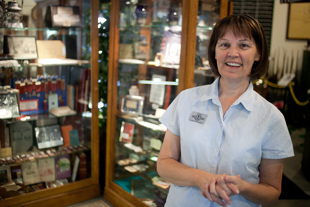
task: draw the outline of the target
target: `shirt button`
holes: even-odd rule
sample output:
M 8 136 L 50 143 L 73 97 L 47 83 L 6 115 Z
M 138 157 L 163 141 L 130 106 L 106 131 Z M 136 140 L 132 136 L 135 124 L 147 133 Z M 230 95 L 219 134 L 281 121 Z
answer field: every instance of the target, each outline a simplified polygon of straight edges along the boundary
M 218 152 L 219 150 L 219 148 L 215 148 L 215 151 Z

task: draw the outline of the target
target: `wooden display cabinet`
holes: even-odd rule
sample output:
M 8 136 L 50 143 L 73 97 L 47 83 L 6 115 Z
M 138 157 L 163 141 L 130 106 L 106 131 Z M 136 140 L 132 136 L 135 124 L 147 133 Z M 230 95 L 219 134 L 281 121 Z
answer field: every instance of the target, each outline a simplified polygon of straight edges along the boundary
M 18 98 L 20 114 L 12 116 L 10 110 L 9 105 L 5 106 L 1 103 L 0 109 L 10 115 L 0 117 L 0 133 L 7 138 L 1 137 L 0 166 L 1 173 L 0 206 L 65 206 L 99 197 L 101 195 L 99 183 L 99 134 L 98 105 L 99 99 L 98 76 L 99 41 L 98 32 L 99 0 L 57 1 L 42 1 L 24 0 L 23 21 L 23 27 L 4 27 L 0 28 L 4 35 L 9 36 L 13 44 L 20 43 L 18 50 L 8 56 L 5 50 L 1 56 L 2 60 L 8 60 L 15 64 L 7 65 L 0 61 L 2 68 L 1 75 L 5 74 L 5 78 L 1 78 L 1 93 L 9 94 L 19 88 Z M 65 6 L 72 5 L 73 2 L 75 6 L 79 5 L 81 22 L 81 26 L 73 27 L 69 25 L 47 28 L 44 23 L 47 6 L 56 5 Z M 38 40 L 43 41 L 52 39 L 57 36 L 65 45 L 67 53 L 65 57 L 70 59 L 65 61 L 54 56 L 54 61 L 47 63 L 33 56 L 29 57 L 38 45 Z M 63 114 L 59 115 L 51 114 L 50 109 L 58 101 L 55 106 L 70 106 L 75 111 L 74 115 Z M 60 135 L 55 127 L 54 131 L 45 133 L 44 137 L 40 135 L 42 128 L 47 131 L 52 124 L 64 130 Z M 27 172 L 32 174 L 37 164 L 41 162 L 41 170 L 37 177 L 28 177 Z M 56 161 L 59 155 L 68 155 L 70 165 L 63 161 Z M 3 179 L 2 174 L 6 168 L 15 174 Z M 33 88 L 30 83 L 26 91 L 20 87 L 19 82 L 27 84 L 31 79 L 33 83 Z M 51 170 L 45 171 L 43 158 L 50 159 L 49 166 Z M 71 35 L 75 37 L 72 45 L 63 37 Z M 12 191 L 5 187 L 8 180 L 15 189 Z M 33 45 L 24 39 L 34 38 L 37 45 Z M 64 139 L 63 143 L 49 141 L 60 137 Z M 77 93 L 68 93 L 69 86 L 75 89 Z M 61 175 L 63 168 L 68 170 L 69 174 Z M 13 154 L 5 155 L 7 149 L 12 149 Z M 23 167 L 17 172 L 15 171 L 18 164 Z M 21 51 L 25 52 L 21 58 L 17 58 Z M 75 162 L 79 164 L 75 175 Z M 57 171 L 60 162 L 62 171 Z M 64 126 L 71 126 L 66 132 Z M 55 171 L 53 172 L 53 162 L 55 162 Z M 89 17 L 81 16 L 90 13 Z M 15 37 L 23 37 L 23 41 Z M 42 89 L 38 85 L 45 84 Z M 43 176 L 52 175 L 48 179 Z M 57 82 L 61 77 L 64 81 Z M 75 53 L 69 50 L 73 48 Z M 40 97 L 45 99 L 41 102 Z M 80 90 L 84 95 L 79 94 Z M 32 141 L 29 137 L 33 137 Z
M 180 91 L 207 81 L 205 72 L 208 68 L 206 56 L 207 41 L 214 22 L 228 14 L 231 9 L 229 1 L 187 0 L 173 0 L 169 1 L 149 0 L 129 1 L 111 1 L 110 37 L 108 85 L 107 143 L 106 148 L 106 183 L 104 197 L 115 206 L 163 206 L 168 189 L 163 182 L 159 186 L 157 181 L 158 177 L 156 170 L 156 159 L 160 150 L 166 128 L 159 123 L 158 118 L 163 110 L 167 108 Z M 196 48 L 196 44 L 201 34 L 200 48 Z M 196 76 L 201 75 L 204 80 L 196 82 Z M 196 61 L 199 57 L 201 65 Z

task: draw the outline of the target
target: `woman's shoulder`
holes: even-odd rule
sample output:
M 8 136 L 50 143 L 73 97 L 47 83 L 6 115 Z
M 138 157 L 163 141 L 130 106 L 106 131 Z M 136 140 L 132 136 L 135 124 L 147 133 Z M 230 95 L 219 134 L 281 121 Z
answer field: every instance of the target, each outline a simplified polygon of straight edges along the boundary
M 265 111 L 268 115 L 270 113 L 271 116 L 276 116 L 281 117 L 284 115 L 281 112 L 275 105 L 255 91 L 253 93 L 255 97 L 254 100 L 254 108 L 255 108 L 261 111 Z

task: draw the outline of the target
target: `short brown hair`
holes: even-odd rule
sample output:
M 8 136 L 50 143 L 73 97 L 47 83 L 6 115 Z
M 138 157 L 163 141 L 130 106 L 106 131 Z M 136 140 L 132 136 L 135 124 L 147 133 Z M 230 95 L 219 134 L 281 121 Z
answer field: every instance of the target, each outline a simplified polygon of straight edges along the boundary
M 217 22 L 213 29 L 212 36 L 211 34 L 210 43 L 208 49 L 208 55 L 209 63 L 213 72 L 216 76 L 220 76 L 218 69 L 217 64 L 215 57 L 215 50 L 218 40 L 225 35 L 228 30 L 232 31 L 234 35 L 241 35 L 246 37 L 254 41 L 256 45 L 257 50 L 260 56 L 260 60 L 254 62 L 250 75 L 249 75 L 251 79 L 259 78 L 263 76 L 267 72 L 269 52 L 266 38 L 262 27 L 260 23 L 256 19 L 251 16 L 247 14 L 243 14 L 239 15 L 231 15 L 224 18 Z

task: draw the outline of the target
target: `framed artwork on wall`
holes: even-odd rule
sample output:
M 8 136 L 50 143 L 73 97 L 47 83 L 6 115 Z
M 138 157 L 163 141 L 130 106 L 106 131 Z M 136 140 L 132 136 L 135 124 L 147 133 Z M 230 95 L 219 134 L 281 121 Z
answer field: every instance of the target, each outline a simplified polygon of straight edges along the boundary
M 310 17 L 310 2 L 308 3 L 290 3 L 289 8 L 288 22 L 287 29 L 287 39 L 306 40 L 310 40 L 310 29 L 309 25 Z

